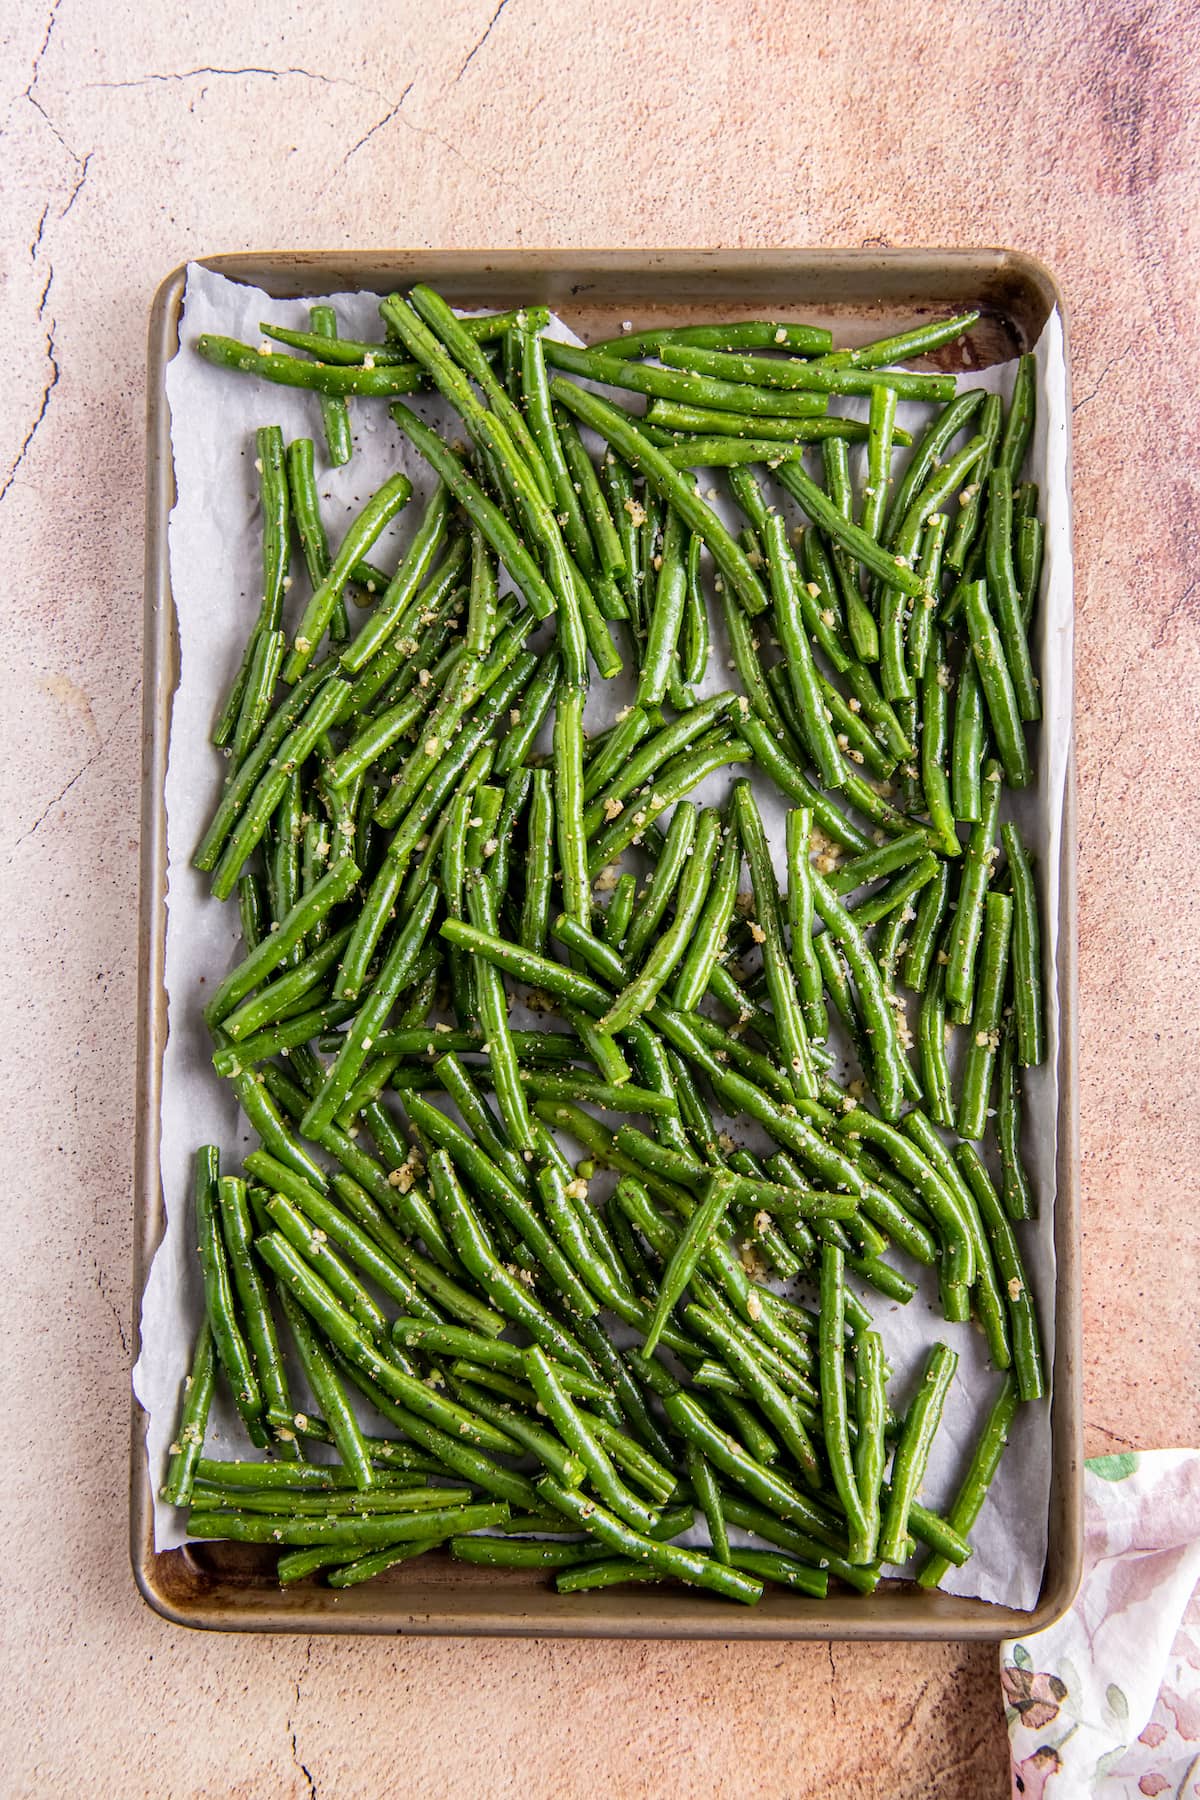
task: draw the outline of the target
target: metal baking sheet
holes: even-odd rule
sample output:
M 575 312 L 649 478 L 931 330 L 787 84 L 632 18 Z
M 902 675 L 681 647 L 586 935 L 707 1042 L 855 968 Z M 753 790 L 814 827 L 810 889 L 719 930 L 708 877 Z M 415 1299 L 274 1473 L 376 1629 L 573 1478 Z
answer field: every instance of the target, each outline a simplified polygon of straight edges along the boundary
M 176 1621 L 209 1628 L 672 1637 L 997 1637 L 1046 1623 L 1066 1606 L 1077 1580 L 1079 1557 L 1079 1335 L 1075 1104 L 1073 783 L 1067 767 L 1056 978 L 1062 1023 L 1060 1043 L 1052 1478 L 1048 1554 L 1041 1595 L 1034 1614 L 887 1583 L 872 1597 L 838 1596 L 819 1604 L 770 1590 L 757 1608 L 743 1611 L 662 1587 L 564 1600 L 525 1572 L 485 1571 L 430 1556 L 365 1589 L 279 1591 L 271 1557 L 236 1545 L 206 1544 L 155 1554 L 141 1412 L 135 1405 L 132 1440 L 132 1555 L 139 1586 L 151 1605 Z M 614 334 L 627 319 L 639 327 L 664 318 L 697 320 L 737 311 L 827 321 L 850 343 L 913 324 L 927 311 L 978 307 L 982 314 L 958 368 L 1007 360 L 1033 343 L 1061 298 L 1044 268 L 1012 252 L 918 252 L 397 254 L 364 256 L 289 254 L 213 258 L 205 266 L 283 297 L 358 288 L 384 292 L 428 279 L 462 308 L 542 299 L 585 338 Z M 163 790 L 177 657 L 165 530 L 174 492 L 164 368 L 176 349 L 185 275 L 180 269 L 159 290 L 152 316 L 149 359 L 145 712 L 136 1291 L 140 1295 L 164 1221 L 157 1145 L 166 1011 L 162 979 L 166 868 Z

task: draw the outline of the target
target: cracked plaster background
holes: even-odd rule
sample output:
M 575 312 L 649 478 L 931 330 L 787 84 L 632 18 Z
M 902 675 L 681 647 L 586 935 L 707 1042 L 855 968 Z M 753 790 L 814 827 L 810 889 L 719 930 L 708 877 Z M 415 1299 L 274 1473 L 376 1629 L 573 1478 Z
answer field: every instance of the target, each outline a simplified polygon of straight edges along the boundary
M 10 0 L 0 20 L 0 557 L 6 601 L 0 643 L 1 971 L 7 1044 L 2 1259 L 6 1451 L 0 1483 L 4 1788 L 14 1795 L 374 1795 L 398 1773 L 425 1794 L 856 1794 L 990 1800 L 1008 1789 L 993 1653 L 960 1647 L 268 1641 L 183 1635 L 142 1608 L 125 1553 L 139 753 L 144 330 L 152 289 L 186 255 L 270 246 L 1010 243 L 1044 257 L 1064 282 L 1074 330 L 1078 588 L 1081 991 L 1087 1450 L 1196 1441 L 1195 1226 L 1200 1175 L 1197 1087 L 1197 493 L 1199 15 L 1189 4 L 1011 0 L 778 7 L 767 0 L 649 0 L 639 8 L 523 0 L 328 7 Z

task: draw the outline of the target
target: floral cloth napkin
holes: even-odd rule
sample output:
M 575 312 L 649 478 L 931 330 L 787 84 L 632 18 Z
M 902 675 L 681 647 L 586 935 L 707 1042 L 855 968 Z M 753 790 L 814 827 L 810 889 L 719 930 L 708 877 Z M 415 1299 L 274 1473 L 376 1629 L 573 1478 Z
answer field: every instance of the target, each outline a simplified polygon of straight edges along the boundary
M 1001 1676 L 1011 1743 L 1013 1795 L 1030 1800 L 1072 1800 L 1089 1795 L 1104 1800 L 1139 1800 L 1143 1797 L 1197 1800 L 1200 1790 L 1200 1452 L 1163 1450 L 1101 1457 L 1086 1463 L 1084 1567 L 1081 1586 L 1070 1612 L 1045 1631 L 1001 1645 Z

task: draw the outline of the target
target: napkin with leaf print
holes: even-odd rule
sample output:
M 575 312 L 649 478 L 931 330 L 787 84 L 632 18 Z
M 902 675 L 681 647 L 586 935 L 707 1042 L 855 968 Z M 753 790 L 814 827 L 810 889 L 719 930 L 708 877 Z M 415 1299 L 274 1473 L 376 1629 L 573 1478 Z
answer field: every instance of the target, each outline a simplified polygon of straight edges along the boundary
M 1089 1795 L 1104 1800 L 1200 1799 L 1200 1452 L 1163 1450 L 1102 1457 L 1086 1463 L 1084 1568 L 1079 1592 L 1068 1614 L 1043 1632 L 1005 1642 L 1001 1649 L 1001 1677 L 1010 1735 L 1013 1794 L 1023 1800 L 1072 1800 Z

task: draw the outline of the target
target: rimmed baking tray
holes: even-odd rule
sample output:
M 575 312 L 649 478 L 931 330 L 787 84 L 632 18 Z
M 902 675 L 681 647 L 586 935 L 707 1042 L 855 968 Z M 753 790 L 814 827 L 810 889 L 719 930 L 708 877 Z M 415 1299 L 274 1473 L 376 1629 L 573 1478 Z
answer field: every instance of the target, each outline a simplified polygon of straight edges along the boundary
M 142 1409 L 134 1401 L 131 1440 L 131 1557 L 137 1585 L 150 1606 L 175 1623 L 206 1629 L 396 1634 L 751 1639 L 997 1639 L 1042 1628 L 1066 1610 L 1078 1583 L 1082 1551 L 1081 1352 L 1077 1099 L 1076 846 L 1073 758 L 1064 799 L 1056 969 L 1061 1021 L 1058 1078 L 1055 1330 L 1049 1535 L 1042 1590 L 1033 1613 L 886 1582 L 871 1597 L 837 1593 L 820 1602 L 770 1587 L 755 1609 L 739 1608 L 666 1586 L 597 1592 L 565 1601 L 534 1572 L 478 1569 L 436 1553 L 404 1566 L 385 1579 L 340 1592 L 309 1586 L 280 1590 L 271 1552 L 218 1541 L 156 1553 Z M 265 252 L 205 258 L 206 267 L 284 298 L 359 288 L 384 293 L 427 280 L 462 308 L 545 302 L 584 338 L 615 335 L 627 319 L 637 327 L 737 314 L 829 323 L 850 344 L 913 325 L 926 313 L 978 309 L 982 317 L 966 343 L 970 366 L 984 366 L 1030 348 L 1062 296 L 1047 269 L 1020 252 L 916 250 L 910 251 Z M 164 789 L 178 650 L 169 576 L 167 526 L 174 490 L 165 369 L 177 347 L 186 271 L 180 267 L 158 289 L 150 319 L 147 395 L 147 499 L 137 1113 L 135 1156 L 135 1340 L 142 1292 L 165 1221 L 159 1168 L 160 1108 L 167 1014 L 163 974 L 167 864 Z

